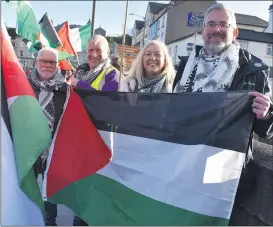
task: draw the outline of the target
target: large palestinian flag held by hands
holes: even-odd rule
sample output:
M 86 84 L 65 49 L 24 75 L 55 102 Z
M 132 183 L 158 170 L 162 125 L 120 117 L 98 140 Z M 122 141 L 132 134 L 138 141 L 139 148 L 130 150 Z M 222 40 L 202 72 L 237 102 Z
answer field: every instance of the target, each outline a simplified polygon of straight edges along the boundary
M 251 99 L 245 92 L 217 93 L 149 94 L 78 91 L 72 94 L 68 103 L 53 144 L 50 151 L 43 190 L 44 199 L 57 203 L 64 204 L 70 208 L 90 225 L 203 225 L 227 225 L 231 214 L 238 185 L 249 142 L 254 116 L 251 109 Z
M 15 54 L 6 29 L 2 20 L 1 29 L 1 87 L 1 109 L 2 113 L 1 126 L 1 207 L 1 225 L 44 225 L 43 214 L 42 216 L 43 206 L 43 202 L 40 190 L 33 169 L 33 165 L 41 154 L 49 144 L 51 137 L 50 130 L 46 119 L 25 74 Z

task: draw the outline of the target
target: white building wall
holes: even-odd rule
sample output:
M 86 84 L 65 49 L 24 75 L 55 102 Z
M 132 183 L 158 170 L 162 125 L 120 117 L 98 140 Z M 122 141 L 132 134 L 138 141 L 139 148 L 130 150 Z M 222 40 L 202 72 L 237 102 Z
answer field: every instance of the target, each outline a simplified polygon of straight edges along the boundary
M 135 45 L 139 43 L 140 43 L 140 48 L 144 47 L 143 46 L 143 39 L 144 33 L 144 29 L 143 27 L 137 36 L 136 35 L 135 41 Z
M 253 30 L 258 32 L 262 32 L 266 29 L 264 27 L 260 27 L 248 25 L 237 24 L 237 27 L 243 29 L 249 30 Z
M 158 39 L 163 42 L 165 43 L 166 30 L 167 22 L 167 17 L 168 13 L 167 12 L 163 14 L 158 20 L 160 24 L 159 28 L 157 32 Z
M 248 41 L 248 44 L 247 51 L 259 58 L 266 64 L 271 67 L 273 66 L 273 56 L 267 55 L 267 43 L 256 42 L 252 41 Z
M 188 44 L 191 43 L 197 45 L 203 45 L 202 37 L 201 34 L 197 34 L 195 39 L 194 35 L 186 38 L 182 40 L 169 44 L 168 47 L 169 53 L 173 60 L 174 65 L 175 64 L 179 63 L 179 59 L 178 56 L 188 56 L 190 53 L 191 52 L 187 50 Z

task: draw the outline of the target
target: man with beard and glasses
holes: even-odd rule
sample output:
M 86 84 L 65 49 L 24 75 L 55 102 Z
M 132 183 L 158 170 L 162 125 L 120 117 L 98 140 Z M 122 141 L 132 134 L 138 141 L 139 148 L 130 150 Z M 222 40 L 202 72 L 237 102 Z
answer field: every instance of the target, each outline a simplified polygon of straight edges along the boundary
M 273 115 L 272 94 L 268 78 L 264 72 L 269 68 L 259 58 L 242 49 L 236 39 L 238 35 L 238 29 L 236 23 L 236 18 L 234 12 L 226 7 L 222 4 L 216 3 L 208 9 L 205 15 L 202 35 L 204 46 L 196 46 L 189 57 L 181 57 L 173 88 L 175 92 L 220 92 L 248 90 L 250 95 L 254 97 L 252 107 L 253 112 L 256 116 L 253 127 L 253 131 L 260 137 L 268 139 L 272 137 L 273 133 Z M 241 220 L 241 224 L 245 221 L 244 225 L 248 225 L 247 222 L 252 218 L 252 225 L 259 225 L 259 218 L 251 217 L 246 218 L 249 214 L 244 208 L 246 204 L 250 204 L 249 200 L 255 198 L 255 192 L 254 188 L 255 184 L 250 170 L 253 164 L 252 147 L 252 143 L 250 143 L 248 152 L 237 193 L 234 208 L 231 217 L 230 224 L 234 225 L 238 224 L 238 220 Z
M 41 49 L 38 53 L 35 69 L 31 73 L 29 77 L 29 81 L 40 104 L 44 114 L 48 122 L 49 127 L 51 131 L 52 138 L 53 138 L 59 121 L 63 112 L 64 104 L 67 98 L 68 90 L 68 86 L 63 75 L 57 65 L 58 63 L 58 54 L 54 48 L 46 47 Z M 45 226 L 56 226 L 57 209 L 57 205 L 45 201 Z M 46 168 L 46 161 L 48 154 L 48 149 L 46 149 L 36 162 L 33 167 L 37 178 L 39 173 L 43 175 Z

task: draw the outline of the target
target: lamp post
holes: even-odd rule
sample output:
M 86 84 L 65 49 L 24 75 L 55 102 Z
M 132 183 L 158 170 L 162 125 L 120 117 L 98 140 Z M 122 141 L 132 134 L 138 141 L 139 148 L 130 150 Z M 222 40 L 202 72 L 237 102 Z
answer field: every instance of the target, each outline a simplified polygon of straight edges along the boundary
M 92 25 L 91 30 L 91 36 L 95 35 L 94 34 L 94 32 L 95 18 L 96 4 L 96 0 L 93 0 L 92 16 L 91 27 Z
M 144 20 L 144 24 L 143 37 L 143 46 L 144 48 L 145 34 L 145 24 L 146 22 L 145 17 L 132 13 L 129 13 L 129 15 L 136 16 L 142 18 Z

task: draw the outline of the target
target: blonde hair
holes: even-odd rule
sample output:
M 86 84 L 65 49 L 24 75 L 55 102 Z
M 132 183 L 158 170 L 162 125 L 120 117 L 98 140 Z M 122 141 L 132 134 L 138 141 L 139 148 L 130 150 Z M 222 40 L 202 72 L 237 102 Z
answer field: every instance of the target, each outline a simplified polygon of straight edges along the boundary
M 165 75 L 166 79 L 165 88 L 167 92 L 172 92 L 172 88 L 174 79 L 176 72 L 172 62 L 171 56 L 170 58 L 167 47 L 164 43 L 158 40 L 153 40 L 148 42 L 145 46 L 140 52 L 137 57 L 132 64 L 129 74 L 128 79 L 129 80 L 136 78 L 139 85 L 142 85 L 142 76 L 144 76 L 143 58 L 146 50 L 152 45 L 158 45 L 163 51 L 165 58 L 165 62 L 163 70 L 161 74 Z

